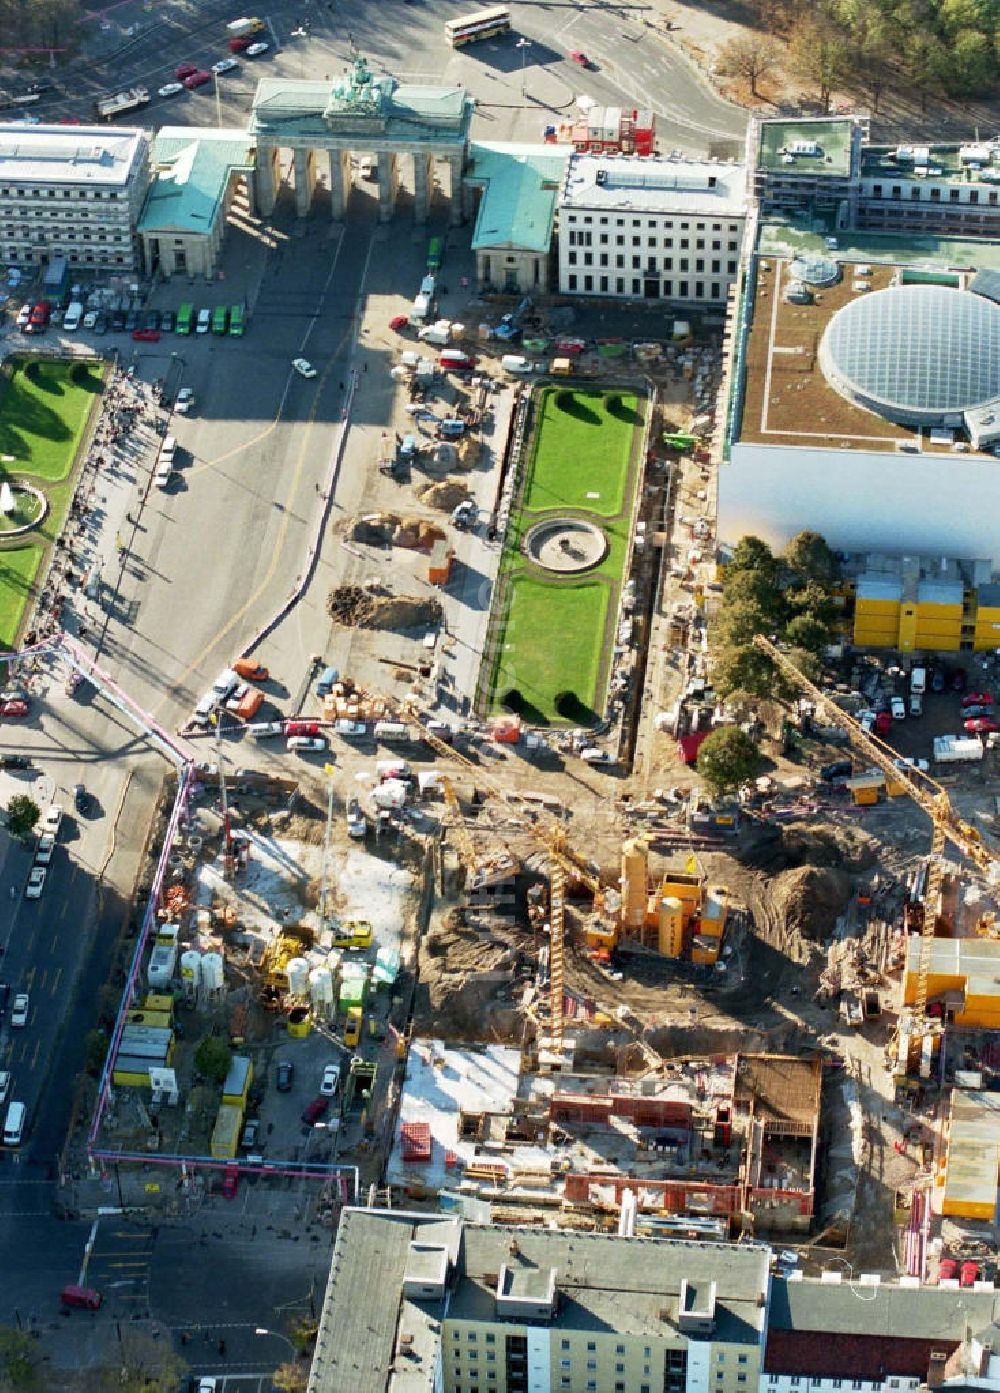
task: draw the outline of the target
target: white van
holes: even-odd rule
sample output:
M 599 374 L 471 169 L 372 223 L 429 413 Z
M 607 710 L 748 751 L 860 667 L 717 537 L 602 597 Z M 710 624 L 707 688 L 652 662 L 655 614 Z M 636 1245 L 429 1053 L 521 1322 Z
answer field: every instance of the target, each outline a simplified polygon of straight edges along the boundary
M 200 335 L 208 333 L 211 326 L 212 311 L 207 308 L 203 308 L 198 311 L 196 323 L 196 333 Z
M 8 1105 L 3 1134 L 3 1146 L 16 1147 L 21 1143 L 26 1119 L 26 1105 L 18 1101 L 13 1101 Z
M 524 375 L 532 373 L 534 365 L 523 355 L 506 354 L 501 357 L 500 364 L 503 370 L 513 375 Z
M 160 451 L 160 456 L 161 460 L 169 460 L 172 464 L 177 444 L 175 436 L 168 434 L 163 440 Z
M 72 301 L 67 309 L 63 321 L 63 329 L 68 332 L 75 332 L 79 327 L 84 314 L 84 307 L 82 303 L 78 301 Z
M 373 734 L 376 741 L 389 744 L 394 743 L 409 743 L 410 736 L 409 727 L 403 722 L 379 721 L 375 723 Z

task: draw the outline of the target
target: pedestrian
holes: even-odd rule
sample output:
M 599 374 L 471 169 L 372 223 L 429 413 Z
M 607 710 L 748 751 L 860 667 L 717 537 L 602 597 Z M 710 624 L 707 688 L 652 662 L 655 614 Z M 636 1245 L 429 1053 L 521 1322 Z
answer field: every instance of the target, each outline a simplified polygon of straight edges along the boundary
M 218 1342 L 218 1353 L 220 1357 L 224 1357 L 226 1353 L 226 1342 L 224 1338 L 220 1338 Z
M 367 372 L 368 370 L 368 363 L 366 360 L 363 365 L 363 372 Z

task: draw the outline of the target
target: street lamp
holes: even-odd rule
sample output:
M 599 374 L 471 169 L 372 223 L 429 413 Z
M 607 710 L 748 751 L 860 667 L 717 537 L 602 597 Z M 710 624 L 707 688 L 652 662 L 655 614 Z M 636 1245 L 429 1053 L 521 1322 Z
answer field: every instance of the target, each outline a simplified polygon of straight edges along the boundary
M 531 45 L 531 41 L 524 37 L 520 37 L 517 41 L 516 48 L 520 50 L 522 55 L 521 70 L 521 94 L 522 100 L 526 95 L 526 80 L 525 71 L 526 51 Z
M 292 1341 L 283 1333 L 264 1327 L 257 1327 L 253 1330 L 256 1337 L 272 1337 L 283 1341 L 291 1349 L 293 1356 L 297 1358 L 299 1353 Z

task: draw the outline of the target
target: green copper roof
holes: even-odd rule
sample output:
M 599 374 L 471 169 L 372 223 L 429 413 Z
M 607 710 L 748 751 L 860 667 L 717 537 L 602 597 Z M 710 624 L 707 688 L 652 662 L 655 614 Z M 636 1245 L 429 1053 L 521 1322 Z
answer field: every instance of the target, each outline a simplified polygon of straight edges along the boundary
M 557 199 L 572 149 L 570 145 L 485 143 L 474 143 L 470 150 L 470 164 L 466 171 L 466 180 L 484 185 L 472 243 L 473 251 L 508 246 L 530 251 L 547 252 L 550 248 Z
M 154 175 L 139 224 L 140 232 L 170 231 L 204 233 L 209 231 L 223 201 L 229 179 L 234 169 L 252 169 L 251 141 L 246 132 L 234 129 L 215 129 L 199 127 L 165 127 L 155 137 L 153 148 Z

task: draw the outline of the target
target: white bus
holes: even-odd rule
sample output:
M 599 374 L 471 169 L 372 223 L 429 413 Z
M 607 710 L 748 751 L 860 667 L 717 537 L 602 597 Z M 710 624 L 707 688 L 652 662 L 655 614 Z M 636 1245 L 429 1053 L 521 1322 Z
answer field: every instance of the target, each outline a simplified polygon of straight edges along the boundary
M 458 47 L 474 41 L 509 32 L 511 27 L 511 17 L 509 8 L 498 6 L 468 14 L 462 17 L 444 22 L 445 33 L 452 47 Z

